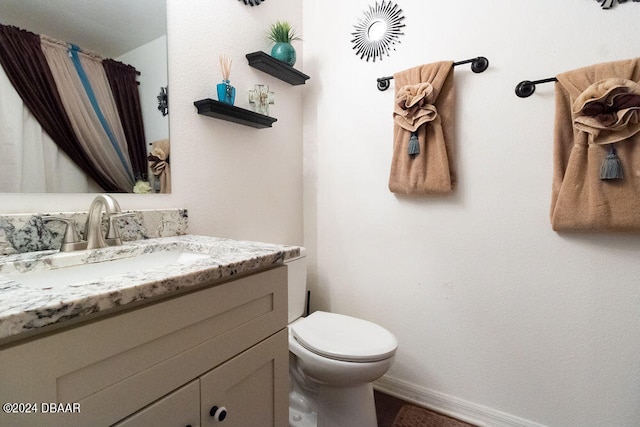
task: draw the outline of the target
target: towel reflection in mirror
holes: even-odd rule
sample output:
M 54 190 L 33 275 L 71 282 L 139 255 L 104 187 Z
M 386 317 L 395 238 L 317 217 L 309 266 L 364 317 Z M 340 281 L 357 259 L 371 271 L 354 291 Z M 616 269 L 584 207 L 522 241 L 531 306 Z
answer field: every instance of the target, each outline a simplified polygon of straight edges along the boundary
M 155 141 L 152 145 L 152 149 L 147 159 L 148 159 L 149 167 L 155 179 L 154 183 L 159 183 L 159 192 L 162 193 L 171 193 L 171 183 L 169 158 L 170 152 L 170 140 L 167 138 Z M 154 188 L 157 192 L 158 189 Z

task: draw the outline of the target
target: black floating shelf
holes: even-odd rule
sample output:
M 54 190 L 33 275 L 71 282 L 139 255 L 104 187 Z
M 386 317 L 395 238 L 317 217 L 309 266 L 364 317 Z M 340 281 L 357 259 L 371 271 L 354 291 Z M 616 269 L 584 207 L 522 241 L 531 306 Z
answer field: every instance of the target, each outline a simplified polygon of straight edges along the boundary
M 310 78 L 309 76 L 295 69 L 284 62 L 276 59 L 262 51 L 245 54 L 250 66 L 260 70 L 275 77 L 292 85 L 298 85 L 305 84 L 306 80 Z
M 196 100 L 194 103 L 198 110 L 198 114 L 200 114 L 256 128 L 263 128 L 272 127 L 272 125 L 277 119 L 272 117 L 263 115 L 249 110 L 234 106 L 211 99 Z

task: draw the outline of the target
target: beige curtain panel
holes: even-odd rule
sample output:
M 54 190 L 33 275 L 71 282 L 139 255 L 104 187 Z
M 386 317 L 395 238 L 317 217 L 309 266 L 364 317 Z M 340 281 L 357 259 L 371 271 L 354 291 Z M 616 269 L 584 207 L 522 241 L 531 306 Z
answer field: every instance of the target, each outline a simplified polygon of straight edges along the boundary
M 43 38 L 42 43 L 42 49 L 50 68 L 57 86 L 64 107 L 76 135 L 83 149 L 87 153 L 95 168 L 105 175 L 110 177 L 121 189 L 132 189 L 134 184 L 134 178 L 131 171 L 131 164 L 127 157 L 119 156 L 92 105 L 69 54 L 67 46 Z M 96 97 L 100 97 L 100 107 L 121 152 L 127 153 L 126 141 L 117 114 L 114 102 L 110 93 L 105 95 L 104 86 L 108 84 L 100 63 L 98 67 L 93 66 L 91 58 L 85 54 L 80 53 L 81 62 L 96 93 Z

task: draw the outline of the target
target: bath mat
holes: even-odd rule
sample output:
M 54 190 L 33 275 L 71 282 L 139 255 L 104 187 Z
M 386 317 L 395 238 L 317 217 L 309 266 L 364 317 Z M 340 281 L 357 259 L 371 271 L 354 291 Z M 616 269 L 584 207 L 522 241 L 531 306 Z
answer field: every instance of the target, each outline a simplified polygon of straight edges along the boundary
M 474 427 L 470 424 L 456 420 L 446 416 L 412 405 L 404 405 L 398 413 L 393 423 L 393 427 Z

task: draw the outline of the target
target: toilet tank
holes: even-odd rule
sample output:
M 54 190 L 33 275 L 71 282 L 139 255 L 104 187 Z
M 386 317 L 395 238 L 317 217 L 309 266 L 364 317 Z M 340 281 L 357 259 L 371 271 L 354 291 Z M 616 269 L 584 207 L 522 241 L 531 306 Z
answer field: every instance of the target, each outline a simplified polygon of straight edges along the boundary
M 289 259 L 284 262 L 288 269 L 288 324 L 299 318 L 304 314 L 307 291 L 307 267 L 306 248 L 301 248 L 299 257 Z

